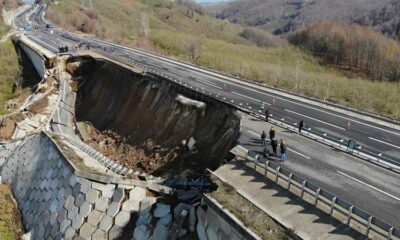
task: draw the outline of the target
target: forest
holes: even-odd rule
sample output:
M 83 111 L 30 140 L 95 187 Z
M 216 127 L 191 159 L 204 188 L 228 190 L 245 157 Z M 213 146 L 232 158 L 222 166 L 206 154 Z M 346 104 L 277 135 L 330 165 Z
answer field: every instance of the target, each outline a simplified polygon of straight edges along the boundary
M 326 63 L 364 75 L 370 79 L 380 81 L 394 81 L 398 82 L 400 79 L 400 45 L 397 41 L 390 39 L 368 27 L 364 27 L 356 24 L 348 24 L 340 23 L 324 22 L 322 23 L 317 23 L 295 32 L 288 37 L 289 42 L 295 45 L 303 48 L 318 56 Z

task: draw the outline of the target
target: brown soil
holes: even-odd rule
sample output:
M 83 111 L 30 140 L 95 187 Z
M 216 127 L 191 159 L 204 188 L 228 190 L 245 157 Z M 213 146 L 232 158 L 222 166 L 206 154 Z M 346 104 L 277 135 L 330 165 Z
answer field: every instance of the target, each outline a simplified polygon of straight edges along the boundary
M 141 147 L 133 146 L 127 142 L 128 139 L 109 130 L 99 131 L 90 124 L 81 122 L 77 124 L 84 141 L 96 149 L 109 158 L 117 162 L 134 170 L 141 171 L 139 172 L 153 173 L 169 163 L 177 160 L 179 148 L 175 148 L 170 150 L 157 145 L 150 139 L 146 140 Z
M 28 111 L 34 114 L 42 113 L 47 107 L 49 103 L 48 97 L 55 93 L 56 91 L 56 89 L 52 89 L 48 94 L 38 101 L 33 104 L 29 107 Z
M 24 114 L 20 113 L 19 113 L 12 115 L 0 120 L 0 140 L 7 140 L 11 138 L 15 130 L 16 126 L 16 124 L 24 119 L 26 119 L 25 118 Z
M 10 139 L 15 130 L 16 126 L 16 122 L 14 121 L 10 118 L 5 118 L 7 119 L 3 119 L 0 123 L 0 139 Z
M 10 186 L 4 184 L 0 184 L 0 239 L 6 239 L 4 240 L 13 239 L 20 239 L 23 233 L 23 229 L 21 220 L 21 216 L 18 210 L 17 205 L 13 199 Z

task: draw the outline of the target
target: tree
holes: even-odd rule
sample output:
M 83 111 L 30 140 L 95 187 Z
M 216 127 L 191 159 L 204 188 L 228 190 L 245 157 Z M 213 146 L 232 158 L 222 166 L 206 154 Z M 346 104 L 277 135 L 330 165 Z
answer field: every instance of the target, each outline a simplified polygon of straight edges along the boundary
M 201 46 L 202 46 L 204 42 L 203 39 L 197 38 L 192 38 L 188 40 L 186 44 L 186 49 L 190 54 L 192 62 L 193 61 L 195 61 L 199 59 L 200 58 L 200 54 Z

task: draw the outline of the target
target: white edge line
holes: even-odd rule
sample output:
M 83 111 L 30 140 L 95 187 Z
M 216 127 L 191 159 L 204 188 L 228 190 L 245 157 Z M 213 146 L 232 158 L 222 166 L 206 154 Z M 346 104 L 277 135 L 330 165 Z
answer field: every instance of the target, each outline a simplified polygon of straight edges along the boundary
M 307 159 L 311 160 L 311 158 L 296 151 L 290 148 L 288 148 L 286 149 L 294 153 Z
M 400 198 L 397 197 L 382 190 L 375 187 L 364 182 L 360 180 L 350 176 L 340 171 L 335 171 L 338 173 L 344 176 L 357 182 L 374 190 L 379 192 L 392 198 L 398 201 L 400 201 Z
M 369 139 L 382 143 L 396 148 L 400 149 L 400 146 L 399 146 L 386 142 L 372 137 L 368 137 Z
M 321 123 L 337 128 L 342 130 L 346 130 L 345 128 L 329 123 L 326 122 L 318 119 L 316 119 L 312 117 L 310 117 L 306 115 L 299 113 L 296 112 L 291 110 L 285 109 L 285 111 L 295 114 L 308 118 Z

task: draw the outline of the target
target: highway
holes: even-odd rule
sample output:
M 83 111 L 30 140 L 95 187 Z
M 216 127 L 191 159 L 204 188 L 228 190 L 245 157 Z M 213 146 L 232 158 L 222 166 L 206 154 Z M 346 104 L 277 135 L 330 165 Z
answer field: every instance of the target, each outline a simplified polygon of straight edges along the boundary
M 384 153 L 395 158 L 400 162 L 400 131 L 371 122 L 327 109 L 291 99 L 287 97 L 271 92 L 268 88 L 259 85 L 251 84 L 244 84 L 222 75 L 182 63 L 179 63 L 135 49 L 121 46 L 91 38 L 84 38 L 77 35 L 62 31 L 57 34 L 47 34 L 44 30 L 32 38 L 40 41 L 38 43 L 47 47 L 56 52 L 59 46 L 63 44 L 73 46 L 76 44 L 75 40 L 89 43 L 94 50 L 102 52 L 106 54 L 123 58 L 130 62 L 147 67 L 172 78 L 177 79 L 195 88 L 216 94 L 252 109 L 260 109 L 261 101 L 264 102 L 265 108 L 269 107 L 274 117 L 279 119 L 283 118 L 287 121 L 293 123 L 297 123 L 302 119 L 306 124 L 306 126 L 327 134 L 338 137 L 340 139 L 354 139 L 361 145 L 369 147 L 376 150 L 377 152 Z M 36 13 L 31 15 L 30 20 L 43 28 L 44 22 L 42 17 L 45 7 L 40 7 Z M 347 130 L 350 122 L 351 129 Z
M 212 93 L 213 97 L 235 103 L 248 109 L 259 110 L 262 100 L 271 110 L 274 118 L 281 119 L 294 123 L 304 120 L 307 126 L 330 135 L 345 139 L 354 139 L 360 144 L 389 155 L 396 159 L 400 159 L 400 131 L 349 115 L 292 98 L 274 91 L 266 87 L 242 81 L 191 65 L 141 51 L 87 37 L 77 35 L 60 30 L 54 34 L 49 34 L 43 27 L 44 22 L 42 18 L 45 7 L 39 7 L 29 18 L 41 29 L 27 34 L 30 39 L 56 53 L 60 45 L 74 46 L 77 41 L 89 43 L 92 49 L 114 58 L 120 59 L 126 62 L 149 69 L 163 77 L 180 81 L 183 85 L 201 93 Z M 396 227 L 400 227 L 400 175 L 324 145 L 320 144 L 296 134 L 279 130 L 279 136 L 287 140 L 289 148 L 288 161 L 279 164 L 291 171 L 311 181 L 336 195 L 369 212 Z M 259 135 L 262 130 L 268 130 L 270 126 L 262 121 L 244 118 L 240 143 L 252 150 L 260 152 Z M 67 111 L 59 110 L 55 117 L 61 122 L 68 118 Z M 16 18 L 15 24 L 23 24 L 27 12 Z M 65 108 L 69 109 L 74 99 L 64 99 Z M 60 124 L 58 131 L 70 131 Z M 67 92 L 69 87 L 64 84 L 59 88 Z M 352 129 L 347 130 L 349 121 Z

